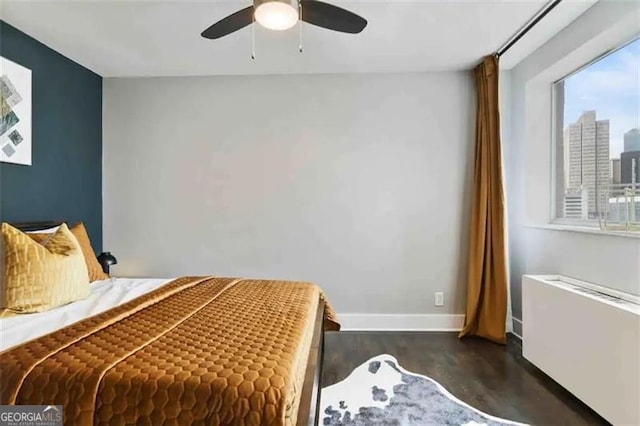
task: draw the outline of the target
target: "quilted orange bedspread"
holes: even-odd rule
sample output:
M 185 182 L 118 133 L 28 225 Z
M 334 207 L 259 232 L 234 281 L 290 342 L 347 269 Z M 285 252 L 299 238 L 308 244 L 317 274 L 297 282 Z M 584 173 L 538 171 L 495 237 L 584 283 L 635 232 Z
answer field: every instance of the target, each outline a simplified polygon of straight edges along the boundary
M 295 423 L 318 303 L 324 296 L 319 288 L 308 283 L 205 277 L 182 277 L 125 304 L 9 350 L 0 354 L 0 395 L 2 404 L 32 404 L 63 405 L 65 424 L 195 424 L 278 425 Z M 325 303 L 325 329 L 339 329 L 333 310 Z

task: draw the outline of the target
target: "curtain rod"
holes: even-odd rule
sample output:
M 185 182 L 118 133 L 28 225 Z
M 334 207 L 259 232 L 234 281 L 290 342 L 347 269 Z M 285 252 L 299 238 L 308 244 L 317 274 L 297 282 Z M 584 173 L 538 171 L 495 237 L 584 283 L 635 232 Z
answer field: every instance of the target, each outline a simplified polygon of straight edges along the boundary
M 506 52 L 514 45 L 527 33 L 539 22 L 559 4 L 563 0 L 553 0 L 550 1 L 506 42 L 503 46 L 499 48 L 496 54 L 499 57 L 503 55 Z

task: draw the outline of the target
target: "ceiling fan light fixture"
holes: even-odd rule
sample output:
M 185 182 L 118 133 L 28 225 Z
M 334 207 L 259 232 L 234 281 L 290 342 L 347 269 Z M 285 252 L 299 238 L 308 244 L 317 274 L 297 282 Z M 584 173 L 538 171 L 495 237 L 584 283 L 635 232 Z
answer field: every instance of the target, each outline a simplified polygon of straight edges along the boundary
M 255 0 L 254 4 L 255 8 L 254 17 L 256 21 L 262 26 L 271 30 L 286 30 L 291 28 L 299 21 L 299 14 L 297 0 Z

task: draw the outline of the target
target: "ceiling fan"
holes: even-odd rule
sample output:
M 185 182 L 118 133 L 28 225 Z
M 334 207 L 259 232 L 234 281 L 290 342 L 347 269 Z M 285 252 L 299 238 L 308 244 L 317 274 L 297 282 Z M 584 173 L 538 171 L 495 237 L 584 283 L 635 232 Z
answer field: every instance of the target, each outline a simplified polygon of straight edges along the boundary
M 275 30 L 286 30 L 293 27 L 300 20 L 321 27 L 341 32 L 354 34 L 359 33 L 366 27 L 368 21 L 354 13 L 336 6 L 316 0 L 253 0 L 253 5 L 245 8 L 226 17 L 207 28 L 201 33 L 202 37 L 209 39 L 217 39 L 241 29 L 255 22 L 268 29 Z

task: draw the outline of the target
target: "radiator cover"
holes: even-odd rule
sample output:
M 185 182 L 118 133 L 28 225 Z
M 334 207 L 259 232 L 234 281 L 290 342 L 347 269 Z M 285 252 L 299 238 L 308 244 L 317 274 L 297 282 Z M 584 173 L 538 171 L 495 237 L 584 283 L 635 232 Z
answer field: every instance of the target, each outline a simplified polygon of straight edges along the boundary
M 640 425 L 640 357 L 640 309 L 637 296 L 622 293 L 600 286 L 560 276 L 538 276 L 524 275 L 522 286 L 523 328 L 523 356 L 614 425 Z

